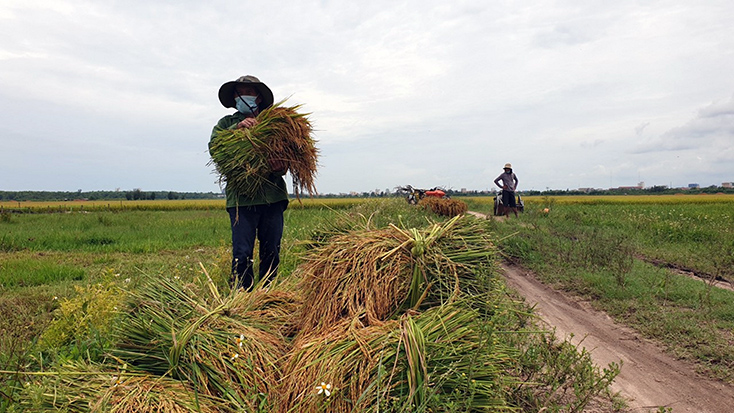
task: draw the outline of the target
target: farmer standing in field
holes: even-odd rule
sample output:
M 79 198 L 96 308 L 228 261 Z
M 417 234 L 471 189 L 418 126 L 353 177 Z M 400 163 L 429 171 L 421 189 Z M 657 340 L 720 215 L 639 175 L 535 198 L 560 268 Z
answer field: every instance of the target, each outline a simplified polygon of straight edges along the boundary
M 270 160 L 269 161 L 270 170 L 266 178 L 270 185 L 264 185 L 264 190 L 256 196 L 246 196 L 233 190 L 228 183 L 225 188 L 227 213 L 229 213 L 232 231 L 232 284 L 234 288 L 252 289 L 254 282 L 253 258 L 255 239 L 259 240 L 259 279 L 267 283 L 277 274 L 284 222 L 283 214 L 288 205 L 288 194 L 284 176 L 288 170 L 282 161 Z M 225 108 L 236 108 L 236 113 L 222 117 L 213 129 L 209 145 L 211 153 L 212 142 L 220 131 L 227 129 L 251 128 L 257 124 L 256 116 L 263 110 L 273 105 L 274 99 L 272 91 L 256 77 L 248 75 L 223 84 L 218 91 L 219 100 Z
M 502 202 L 505 208 L 505 216 L 508 217 L 510 208 L 514 213 L 516 217 L 518 217 L 515 194 L 516 189 L 519 181 L 512 169 L 512 165 L 509 163 L 504 164 L 504 172 L 499 175 L 494 181 L 497 186 L 502 189 Z

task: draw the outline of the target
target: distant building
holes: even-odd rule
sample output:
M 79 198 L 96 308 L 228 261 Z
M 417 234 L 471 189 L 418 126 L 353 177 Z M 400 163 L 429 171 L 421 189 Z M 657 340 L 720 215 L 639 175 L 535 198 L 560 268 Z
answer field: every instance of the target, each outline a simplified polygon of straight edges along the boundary
M 611 188 L 609 189 L 626 190 L 639 190 L 644 188 L 644 182 L 639 182 L 638 185 L 634 186 L 621 186 L 617 188 Z
M 724 188 L 734 188 L 734 182 L 724 182 L 720 185 Z
M 697 183 L 690 183 L 689 185 L 688 183 L 688 188 L 691 189 L 699 189 L 700 187 L 701 186 Z

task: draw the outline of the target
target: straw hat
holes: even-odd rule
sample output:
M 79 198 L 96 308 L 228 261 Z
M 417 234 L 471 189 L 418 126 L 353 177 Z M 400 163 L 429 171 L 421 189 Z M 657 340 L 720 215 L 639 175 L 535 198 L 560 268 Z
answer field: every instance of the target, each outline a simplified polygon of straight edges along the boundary
M 509 163 L 507 163 L 505 164 L 503 169 L 512 169 L 512 165 Z
M 220 88 L 218 93 L 219 99 L 223 106 L 229 108 L 235 108 L 234 92 L 237 85 L 249 85 L 256 89 L 262 99 L 258 106 L 261 111 L 271 106 L 274 101 L 273 93 L 269 88 L 256 77 L 251 75 L 240 76 L 237 80 L 224 83 Z

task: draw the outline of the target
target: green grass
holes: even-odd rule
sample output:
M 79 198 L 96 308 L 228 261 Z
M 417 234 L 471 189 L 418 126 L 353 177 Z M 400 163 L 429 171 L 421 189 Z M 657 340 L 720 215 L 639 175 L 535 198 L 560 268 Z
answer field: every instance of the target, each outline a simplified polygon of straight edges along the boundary
M 714 287 L 704 279 L 694 279 L 648 263 L 654 260 L 732 280 L 732 250 L 729 246 L 734 245 L 734 232 L 730 223 L 734 207 L 732 203 L 704 205 L 696 204 L 656 205 L 554 205 L 548 215 L 532 210 L 518 218 L 494 223 L 496 230 L 507 237 L 501 241 L 500 248 L 509 256 L 536 271 L 545 282 L 590 299 L 594 306 L 605 311 L 622 323 L 632 326 L 646 336 L 663 342 L 670 353 L 697 363 L 699 370 L 712 377 L 734 382 L 734 348 L 731 344 L 734 330 L 734 292 Z
M 228 219 L 225 211 L 132 211 L 123 213 L 104 212 L 60 214 L 23 214 L 13 218 L 10 223 L 0 223 L 4 234 L 0 238 L 0 251 L 17 251 L 21 250 L 40 251 L 79 251 L 97 253 L 112 252 L 153 253 L 164 250 L 178 250 L 201 246 L 214 246 L 221 240 L 229 237 Z
M 71 280 L 79 281 L 83 279 L 85 272 L 83 269 L 66 264 L 59 264 L 53 261 L 36 259 L 35 260 L 21 259 L 10 259 L 0 263 L 0 291 L 7 288 L 36 286 Z
M 714 201 L 714 198 L 706 197 L 707 203 L 697 202 L 701 197 L 676 198 L 677 202 L 644 203 L 635 201 L 636 197 L 629 197 L 629 203 L 601 203 L 595 204 L 560 202 L 563 198 L 535 199 L 531 202 L 526 202 L 526 220 L 561 237 L 580 232 L 595 230 L 600 231 L 607 236 L 626 239 L 634 248 L 635 252 L 649 259 L 660 260 L 696 271 L 725 277 L 734 277 L 734 199 Z M 491 198 L 476 198 L 470 204 L 470 209 L 491 214 Z M 540 211 L 547 206 L 552 211 L 546 215 Z M 650 200 L 656 197 L 643 197 Z

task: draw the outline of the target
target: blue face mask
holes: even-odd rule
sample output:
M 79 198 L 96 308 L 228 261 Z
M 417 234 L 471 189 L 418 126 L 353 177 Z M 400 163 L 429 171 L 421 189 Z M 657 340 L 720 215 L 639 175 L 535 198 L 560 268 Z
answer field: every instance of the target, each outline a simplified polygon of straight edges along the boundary
M 255 116 L 258 109 L 258 106 L 256 102 L 257 96 L 241 95 L 235 99 L 236 109 L 240 112 L 246 115 L 251 115 Z

